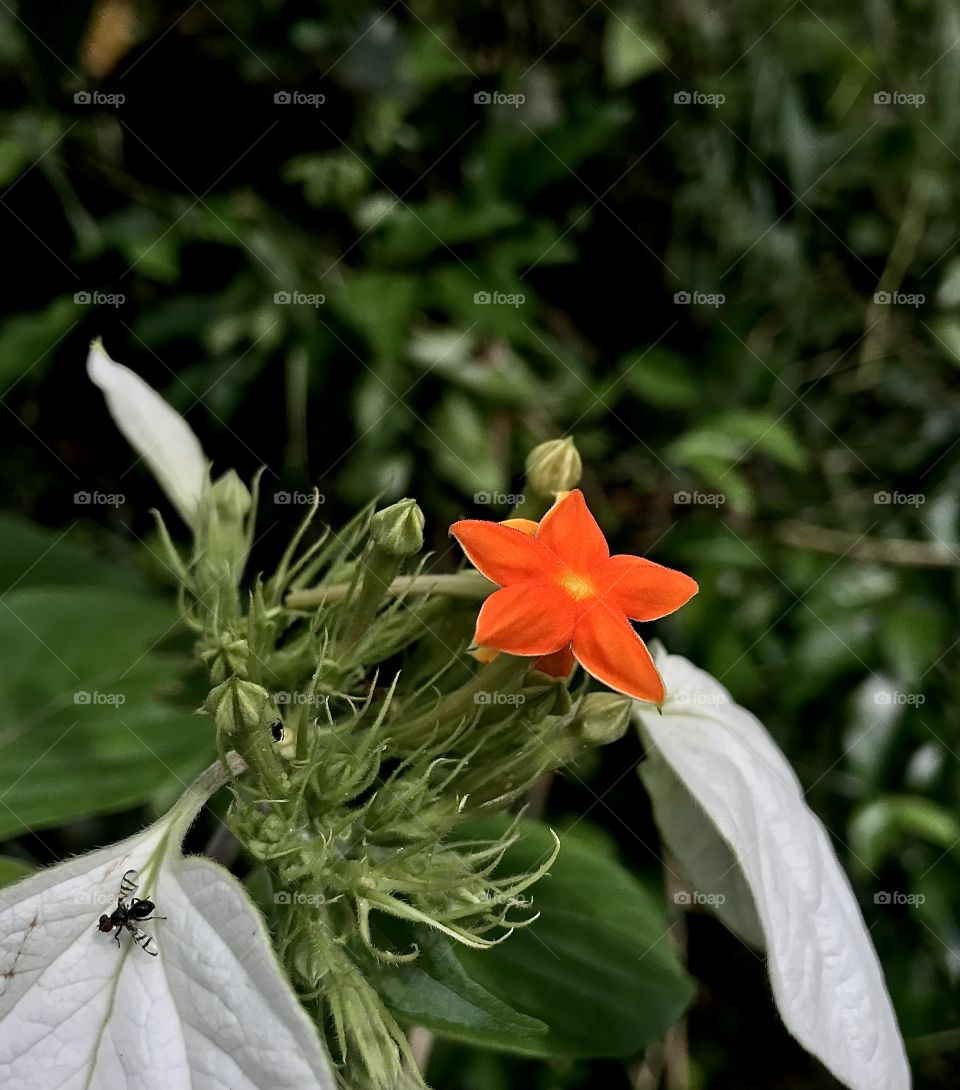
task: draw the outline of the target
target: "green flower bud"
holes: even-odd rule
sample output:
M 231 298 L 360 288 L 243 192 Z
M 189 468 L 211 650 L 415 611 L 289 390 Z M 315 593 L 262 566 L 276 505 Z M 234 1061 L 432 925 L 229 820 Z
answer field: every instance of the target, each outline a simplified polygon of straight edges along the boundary
M 235 586 L 246 563 L 249 548 L 248 523 L 253 503 L 251 492 L 234 471 L 230 470 L 212 483 L 201 503 L 196 545 L 199 561 L 194 572 L 199 597 L 207 596 L 208 604 L 216 603 Z M 217 596 L 210 595 L 211 590 L 220 591 Z
M 232 468 L 213 483 L 210 490 L 210 498 L 221 520 L 241 523 L 250 511 L 252 503 L 251 492 Z
M 572 438 L 568 437 L 552 440 L 540 444 L 531 450 L 526 460 L 525 467 L 526 480 L 531 490 L 541 495 L 547 496 L 574 488 L 580 481 L 582 474 L 582 463 L 581 458 Z
M 370 532 L 372 540 L 386 552 L 395 557 L 407 557 L 419 552 L 423 545 L 424 516 L 414 499 L 404 499 L 376 513 L 371 520 Z
M 242 728 L 257 730 L 264 721 L 264 713 L 269 697 L 267 690 L 255 683 L 233 677 L 218 685 L 208 694 L 204 706 L 207 713 L 213 717 L 218 731 L 228 735 Z
M 590 693 L 583 698 L 576 721 L 583 741 L 590 745 L 598 746 L 615 742 L 624 735 L 628 728 L 633 701 L 631 697 L 609 692 L 607 693 Z

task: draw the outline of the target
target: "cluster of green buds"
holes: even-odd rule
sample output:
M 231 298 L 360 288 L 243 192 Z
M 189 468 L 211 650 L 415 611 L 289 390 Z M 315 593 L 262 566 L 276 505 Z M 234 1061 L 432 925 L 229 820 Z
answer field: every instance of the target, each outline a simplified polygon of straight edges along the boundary
M 474 570 L 439 576 L 423 571 L 423 514 L 413 499 L 362 512 L 342 530 L 318 530 L 314 503 L 270 578 L 242 579 L 254 532 L 256 481 L 249 491 L 232 472 L 210 485 L 199 505 L 193 556 L 184 559 L 160 527 L 182 585 L 182 608 L 212 685 L 203 709 L 214 725 L 219 752 L 237 751 L 248 768 L 235 782 L 229 824 L 268 880 L 271 924 L 293 981 L 331 1015 L 340 1054 L 352 1084 L 381 1088 L 420 1084 L 402 1029 L 372 982 L 371 967 L 393 966 L 417 958 L 417 934 L 426 928 L 464 946 L 483 950 L 536 918 L 529 890 L 553 863 L 554 851 L 532 873 L 503 874 L 502 857 L 519 832 L 515 820 L 496 838 L 475 832 L 477 818 L 505 811 L 519 816 L 528 794 L 543 774 L 574 762 L 589 748 L 615 740 L 626 728 L 630 700 L 611 694 L 585 694 L 532 668 L 533 660 L 502 654 L 481 667 L 468 651 L 477 607 L 493 586 Z M 564 439 L 537 447 L 528 463 L 532 489 L 544 498 L 575 483 L 581 469 L 575 446 Z

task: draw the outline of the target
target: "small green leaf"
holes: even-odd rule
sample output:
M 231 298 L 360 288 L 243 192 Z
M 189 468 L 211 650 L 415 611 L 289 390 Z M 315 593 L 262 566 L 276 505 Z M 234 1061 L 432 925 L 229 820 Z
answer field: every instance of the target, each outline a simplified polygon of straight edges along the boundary
M 468 495 L 480 492 L 498 493 L 506 491 L 507 479 L 504 458 L 491 441 L 489 427 L 473 401 L 455 391 L 447 391 L 435 416 L 431 436 L 434 446 L 437 472 Z
M 700 386 L 694 377 L 689 364 L 684 357 L 665 349 L 656 348 L 648 350 L 640 349 L 623 358 L 620 366 L 625 386 L 635 392 L 641 399 L 658 408 L 677 409 L 694 405 L 701 395 Z
M 665 56 L 664 43 L 650 33 L 636 14 L 629 12 L 619 13 L 610 9 L 606 30 L 604 45 L 605 71 L 608 84 L 615 88 L 619 88 L 663 67 Z
M 85 315 L 84 307 L 76 303 L 71 295 L 53 299 L 41 312 L 15 314 L 0 325 L 0 381 L 5 389 L 28 375 L 35 380 L 40 378 L 54 358 L 53 350 L 62 337 Z
M 617 863 L 578 839 L 566 837 L 550 873 L 531 889 L 538 920 L 487 951 L 456 951 L 473 979 L 518 1010 L 546 1023 L 550 1029 L 542 1050 L 535 1041 L 527 1051 L 543 1055 L 598 1056 L 627 1056 L 659 1037 L 684 1013 L 694 989 L 674 950 L 662 911 L 637 880 Z M 506 853 L 503 872 L 533 871 L 552 849 L 553 837 L 546 825 L 524 821 L 521 840 Z M 494 837 L 504 830 L 504 818 L 471 824 L 471 836 Z
M 449 939 L 423 926 L 411 929 L 420 952 L 415 962 L 401 965 L 385 965 L 379 962 L 372 963 L 368 971 L 371 980 L 396 1017 L 406 1024 L 423 1026 L 451 1039 L 514 1052 L 529 1052 L 531 1043 L 546 1036 L 547 1027 L 543 1022 L 520 1013 L 493 995 L 471 978 L 453 953 Z
M 950 811 L 934 801 L 918 796 L 907 795 L 897 796 L 890 795 L 875 799 L 858 809 L 850 821 L 850 844 L 854 863 L 866 873 L 874 874 L 904 838 L 924 839 L 945 852 L 955 851 L 960 842 L 960 823 Z

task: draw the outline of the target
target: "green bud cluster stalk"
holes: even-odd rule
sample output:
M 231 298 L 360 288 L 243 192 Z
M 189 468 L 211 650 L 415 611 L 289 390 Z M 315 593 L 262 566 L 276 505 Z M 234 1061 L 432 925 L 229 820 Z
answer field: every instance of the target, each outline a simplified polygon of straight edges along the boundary
M 377 1089 L 419 1085 L 403 1032 L 364 969 L 374 964 L 388 967 L 417 957 L 417 933 L 426 927 L 457 943 L 484 950 L 534 918 L 528 891 L 550 867 L 550 858 L 531 874 L 504 874 L 500 860 L 519 832 L 515 825 L 499 841 L 478 840 L 467 823 L 476 816 L 519 808 L 541 774 L 575 760 L 586 748 L 618 738 L 626 721 L 622 699 L 572 696 L 565 683 L 531 670 L 531 660 L 502 655 L 480 668 L 467 652 L 478 604 L 493 586 L 471 573 L 442 577 L 424 573 L 416 558 L 423 547 L 424 517 L 414 500 L 404 499 L 378 512 L 366 510 L 341 530 L 316 532 L 314 503 L 273 573 L 240 587 L 253 537 L 256 492 L 228 473 L 212 485 L 202 503 L 193 555 L 182 557 L 161 527 L 171 566 L 181 579 L 181 606 L 212 685 L 202 709 L 213 725 L 221 755 L 236 749 L 248 771 L 234 780 L 230 825 L 269 880 L 273 904 L 264 905 L 279 948 L 297 986 L 330 1016 L 349 1083 Z M 538 487 L 569 488 L 580 461 L 565 439 L 536 469 Z

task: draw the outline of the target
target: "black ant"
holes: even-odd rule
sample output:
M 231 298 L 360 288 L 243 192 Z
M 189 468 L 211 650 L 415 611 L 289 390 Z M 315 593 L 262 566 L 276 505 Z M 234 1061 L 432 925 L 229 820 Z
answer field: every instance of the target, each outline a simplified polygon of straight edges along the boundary
M 133 897 L 138 888 L 138 874 L 136 870 L 130 869 L 123 874 L 116 908 L 110 915 L 104 914 L 100 916 L 98 926 L 100 932 L 108 933 L 116 928 L 116 941 L 119 948 L 121 930 L 126 929 L 131 933 L 135 943 L 152 956 L 157 956 L 159 952 L 155 947 L 153 938 L 137 926 L 133 921 L 144 921 L 150 919 L 166 919 L 166 917 L 152 916 L 155 906 L 152 901 Z

